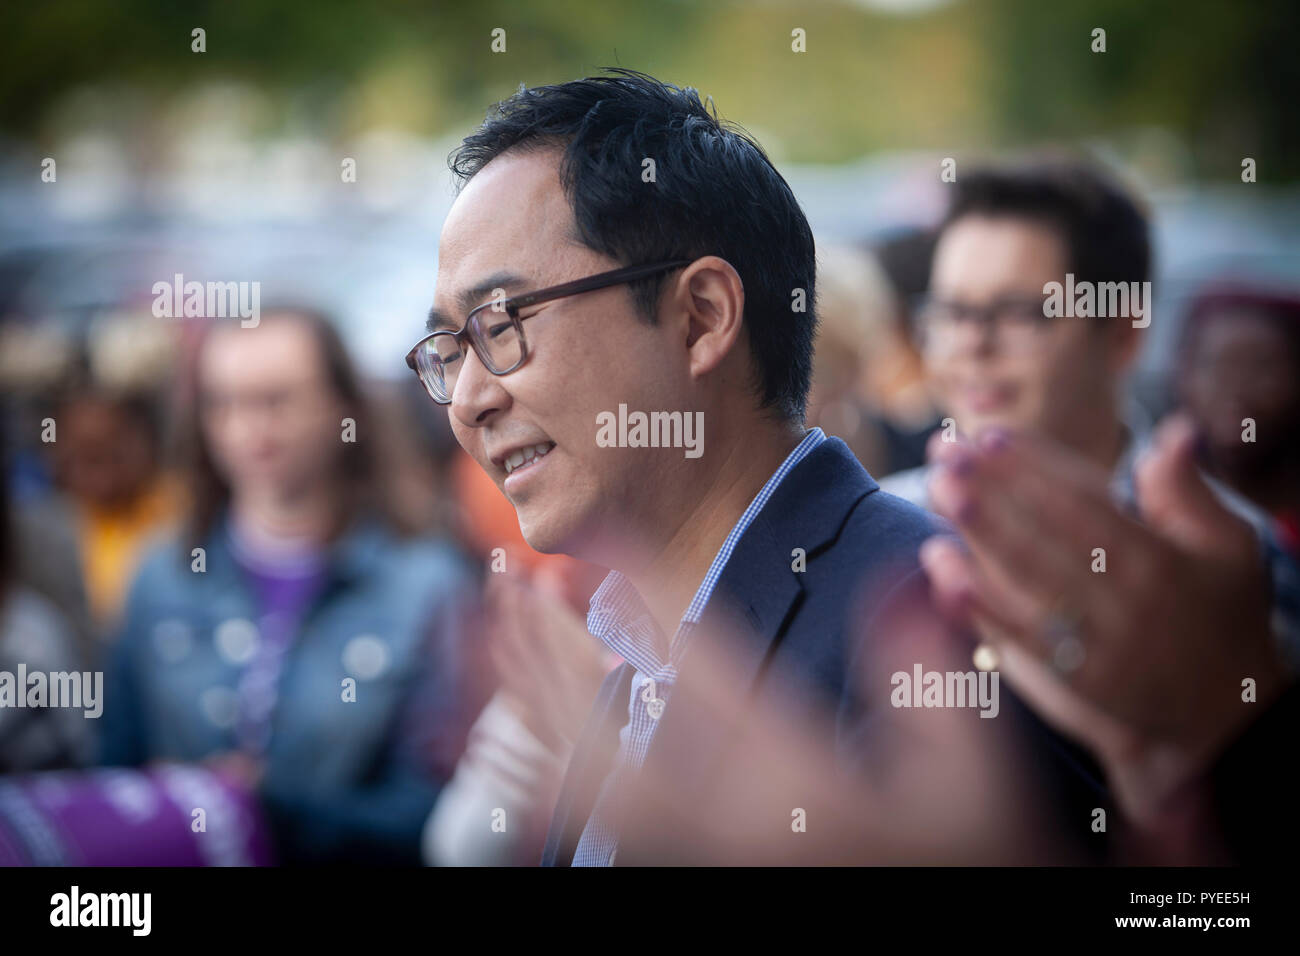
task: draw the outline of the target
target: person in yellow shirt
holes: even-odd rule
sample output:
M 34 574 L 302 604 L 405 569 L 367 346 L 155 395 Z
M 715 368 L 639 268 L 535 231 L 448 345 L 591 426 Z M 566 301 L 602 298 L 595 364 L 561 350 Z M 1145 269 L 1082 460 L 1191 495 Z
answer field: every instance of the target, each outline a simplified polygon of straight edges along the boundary
M 173 479 L 163 472 L 157 402 L 147 393 L 120 393 L 86 388 L 66 395 L 57 412 L 58 439 L 54 444 L 56 481 L 71 499 L 77 513 L 76 526 L 84 578 L 92 620 L 101 633 L 113 627 L 145 543 L 179 514 L 181 495 Z

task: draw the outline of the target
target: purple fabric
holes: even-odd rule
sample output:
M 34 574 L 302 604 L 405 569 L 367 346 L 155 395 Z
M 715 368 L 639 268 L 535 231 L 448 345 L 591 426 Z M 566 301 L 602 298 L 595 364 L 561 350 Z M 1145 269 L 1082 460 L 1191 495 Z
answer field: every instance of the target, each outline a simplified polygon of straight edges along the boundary
M 262 614 L 279 616 L 287 620 L 297 622 L 316 594 L 325 577 L 323 568 L 301 573 L 295 571 L 280 574 L 255 568 L 245 567 Z
M 279 684 L 285 657 L 294 642 L 305 614 L 326 583 L 326 568 L 323 550 L 305 550 L 290 556 L 271 556 L 254 548 L 232 528 L 235 559 L 247 576 L 259 612 L 258 629 L 259 639 L 253 656 L 241 673 L 237 687 L 240 703 L 237 731 L 241 749 L 255 755 L 264 754 L 270 743 L 272 720 L 279 695 Z
M 0 866 L 61 865 L 86 866 L 264 866 L 274 863 L 269 828 L 254 796 L 230 779 L 205 768 L 185 765 L 163 765 L 144 770 L 114 768 L 88 771 L 61 771 L 0 779 Z

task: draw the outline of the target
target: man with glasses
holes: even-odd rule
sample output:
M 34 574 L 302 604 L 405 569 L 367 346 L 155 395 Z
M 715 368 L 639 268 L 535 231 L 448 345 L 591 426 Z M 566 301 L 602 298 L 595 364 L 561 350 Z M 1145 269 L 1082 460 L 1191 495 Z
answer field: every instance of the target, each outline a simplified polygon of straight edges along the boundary
M 1048 314 L 1047 284 L 1098 290 L 1106 283 L 1147 283 L 1151 274 L 1149 222 L 1131 197 L 1095 169 L 1077 161 L 1041 160 L 1018 166 L 973 170 L 959 177 L 951 205 L 941 225 L 933 259 L 929 294 L 918 310 L 920 335 L 929 379 L 958 433 L 973 438 L 992 428 L 1029 432 L 1051 439 L 1111 473 L 1114 497 L 1128 509 L 1135 508 L 1134 467 L 1149 442 L 1150 424 L 1139 407 L 1125 399 L 1124 385 L 1150 315 L 1136 321 L 1132 311 L 1090 316 Z M 1221 501 L 1256 528 L 1272 579 L 1276 627 L 1289 655 L 1300 660 L 1300 567 L 1279 547 L 1276 528 L 1268 515 L 1222 484 L 1211 482 Z M 923 466 L 883 478 L 884 490 L 930 509 L 929 469 Z
M 619 845 L 611 804 L 625 774 L 672 775 L 684 788 L 708 782 L 710 765 L 726 746 L 721 727 L 670 693 L 691 641 L 713 641 L 725 620 L 743 624 L 742 670 L 754 701 L 798 687 L 837 707 L 848 692 L 847 643 L 857 633 L 849 609 L 864 587 L 878 594 L 893 572 L 919 579 L 918 547 L 934 528 L 925 513 L 879 489 L 842 442 L 803 425 L 814 337 L 814 243 L 807 221 L 787 184 L 753 140 L 717 120 L 696 94 L 632 71 L 614 70 L 603 76 L 521 91 L 498 106 L 451 158 L 463 184 L 441 234 L 436 295 L 427 335 L 406 357 L 434 401 L 447 406 L 455 436 L 512 501 L 528 543 L 615 569 L 592 597 L 588 629 L 626 661 L 606 679 L 572 757 L 543 858 L 548 865 L 612 865 Z M 636 413 L 703 414 L 703 455 L 632 440 L 614 449 L 597 442 L 598 420 L 622 406 Z
M 1125 405 L 1123 388 L 1149 315 L 1136 322 L 1132 311 L 1089 316 L 1048 314 L 1046 289 L 1050 283 L 1098 289 L 1105 283 L 1146 283 L 1150 278 L 1151 257 L 1148 220 L 1128 194 L 1087 165 L 1072 162 L 1040 161 L 1025 166 L 974 170 L 961 176 L 939 233 L 932 264 L 930 292 L 919 311 L 919 328 L 928 376 L 958 433 L 997 448 L 1011 431 L 1049 439 L 1110 474 L 1110 492 L 1129 514 L 1145 516 L 1136 493 L 1135 473 L 1150 432 L 1138 409 Z M 1252 525 L 1270 582 L 1270 625 L 1275 642 L 1294 663 L 1300 643 L 1300 569 L 1278 544 L 1277 530 L 1267 515 L 1225 486 L 1209 482 L 1223 505 Z M 1049 666 L 1067 680 L 1097 656 L 1087 600 L 1062 594 L 1041 629 Z M 946 480 L 927 465 L 884 478 L 883 489 L 952 517 L 951 499 L 934 484 Z M 1015 512 L 1022 503 L 1008 490 L 1004 510 Z M 1063 684 L 1056 688 L 1058 711 L 1070 700 Z M 1032 559 L 1050 564 L 1051 546 L 1036 551 Z M 1002 568 L 1009 580 L 1025 574 L 1024 567 Z M 982 509 L 972 503 L 965 518 L 978 522 Z M 1116 658 L 1121 666 L 1137 658 L 1135 649 Z M 1091 549 L 1080 559 L 1084 568 L 1097 559 Z M 1021 529 L 1028 538 L 1039 532 L 1027 520 Z M 940 460 L 955 450 L 933 445 Z M 1160 501 L 1145 507 L 1171 510 L 1171 503 Z M 1187 668 L 1206 667 L 1203 661 L 1191 659 Z M 963 516 L 955 521 L 968 534 Z
M 1049 317 L 1044 286 L 1073 275 L 1073 283 L 1147 282 L 1151 260 L 1148 221 L 1131 198 L 1088 165 L 1059 161 L 1041 161 L 1019 167 L 975 169 L 960 175 L 934 251 L 929 294 L 918 311 L 918 326 L 929 379 L 957 432 L 974 437 L 991 426 L 1036 432 L 1051 438 L 1127 480 L 1133 452 L 1149 428 L 1123 403 L 1122 384 L 1141 343 L 1131 315 Z M 925 467 L 886 477 L 884 489 L 927 507 Z

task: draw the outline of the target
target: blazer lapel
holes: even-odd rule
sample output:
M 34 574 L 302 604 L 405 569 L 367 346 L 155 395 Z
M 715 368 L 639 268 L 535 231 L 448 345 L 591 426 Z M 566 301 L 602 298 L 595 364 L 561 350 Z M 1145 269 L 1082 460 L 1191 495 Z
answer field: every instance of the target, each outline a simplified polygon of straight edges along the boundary
M 793 570 L 795 548 L 802 548 L 808 560 L 834 540 L 854 505 L 878 487 L 841 440 L 829 437 L 787 476 L 737 544 L 685 652 L 681 667 L 687 669 L 692 651 L 703 644 L 717 647 L 731 635 L 741 638 L 723 643 L 737 678 L 747 690 L 753 688 L 783 636 L 803 594 L 803 573 Z M 643 765 L 643 773 L 671 773 L 674 786 L 689 790 L 706 784 L 729 735 L 728 728 L 720 726 L 710 717 L 705 702 L 685 694 L 670 698 Z

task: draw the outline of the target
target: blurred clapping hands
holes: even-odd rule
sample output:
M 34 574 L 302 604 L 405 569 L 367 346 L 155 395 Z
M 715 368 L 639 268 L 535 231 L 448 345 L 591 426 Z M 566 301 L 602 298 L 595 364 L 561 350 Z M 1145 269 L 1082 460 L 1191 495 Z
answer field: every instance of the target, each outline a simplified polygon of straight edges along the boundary
M 572 748 L 608 668 L 605 649 L 589 632 L 562 580 L 542 575 L 492 574 L 485 590 L 488 613 L 491 658 L 495 667 L 503 696 L 532 733 L 554 753 L 566 756 Z
M 969 549 L 944 538 L 928 541 L 921 554 L 937 599 L 947 612 L 972 624 L 994 651 L 1006 679 L 1044 719 L 1091 750 L 1106 770 L 1110 785 L 1130 823 L 1157 830 L 1163 816 L 1245 726 L 1284 690 L 1290 679 L 1270 633 L 1268 584 L 1259 543 L 1252 529 L 1221 504 L 1194 467 L 1194 431 L 1184 417 L 1174 417 L 1161 426 L 1135 475 L 1140 515 L 1128 516 L 1110 499 L 1107 476 L 1088 462 L 1043 440 L 1001 432 L 982 435 L 978 442 L 932 443 L 934 508 L 955 523 Z

